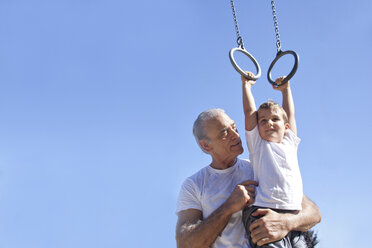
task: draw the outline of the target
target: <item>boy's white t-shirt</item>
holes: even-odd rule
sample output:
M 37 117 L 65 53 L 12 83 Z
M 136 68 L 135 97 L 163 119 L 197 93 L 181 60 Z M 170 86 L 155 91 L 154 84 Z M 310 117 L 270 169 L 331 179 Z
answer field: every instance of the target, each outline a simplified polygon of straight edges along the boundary
M 251 164 L 246 160 L 238 159 L 234 166 L 224 170 L 219 170 L 215 169 L 210 166 L 205 167 L 190 177 L 187 178 L 182 185 L 180 193 L 178 198 L 176 212 L 189 209 L 196 209 L 202 211 L 203 219 L 205 219 L 214 211 L 224 203 L 234 190 L 236 185 L 241 183 L 244 181 L 253 179 L 253 172 Z M 214 248 L 245 248 L 250 247 L 247 235 L 244 228 L 242 220 L 242 211 L 238 211 L 232 215 L 228 223 L 221 234 L 217 238 L 215 242 L 211 247 Z
M 303 194 L 302 187 L 302 181 L 297 158 L 297 150 L 300 140 L 289 128 L 285 133 L 282 143 L 269 142 L 261 138 L 257 125 L 252 131 L 246 131 L 246 136 L 250 157 L 254 172 L 254 178 L 260 183 L 256 190 L 255 203 L 252 205 L 277 209 L 294 210 L 302 210 L 301 206 Z

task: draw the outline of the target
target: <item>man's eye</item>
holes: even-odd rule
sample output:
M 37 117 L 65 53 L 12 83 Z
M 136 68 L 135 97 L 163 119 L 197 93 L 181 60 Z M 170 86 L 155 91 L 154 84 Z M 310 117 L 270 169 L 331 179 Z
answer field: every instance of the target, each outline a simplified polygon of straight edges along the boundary
M 223 130 L 221 133 L 222 138 L 223 137 L 227 136 L 227 130 Z
M 277 118 L 273 118 L 273 121 L 279 121 L 281 119 Z

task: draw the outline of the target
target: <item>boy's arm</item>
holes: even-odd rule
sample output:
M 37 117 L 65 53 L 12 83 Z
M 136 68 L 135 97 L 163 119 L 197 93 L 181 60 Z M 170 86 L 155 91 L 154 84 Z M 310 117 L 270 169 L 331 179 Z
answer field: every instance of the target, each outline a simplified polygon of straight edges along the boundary
M 289 81 L 285 84 L 284 85 L 280 85 L 282 81 L 285 77 L 284 76 L 276 79 L 276 84 L 277 82 L 278 86 L 273 86 L 273 88 L 282 92 L 283 101 L 282 104 L 283 109 L 286 111 L 288 118 L 289 127 L 297 136 L 297 130 L 295 116 L 295 108 L 293 99 L 290 86 L 290 82 Z
M 257 124 L 257 118 L 256 107 L 253 95 L 251 89 L 252 85 L 254 85 L 256 81 L 252 80 L 250 80 L 242 76 L 241 78 L 242 80 L 243 103 L 243 106 L 245 118 L 245 128 L 247 131 L 251 131 Z M 248 75 L 253 77 L 254 76 L 251 72 L 247 72 Z

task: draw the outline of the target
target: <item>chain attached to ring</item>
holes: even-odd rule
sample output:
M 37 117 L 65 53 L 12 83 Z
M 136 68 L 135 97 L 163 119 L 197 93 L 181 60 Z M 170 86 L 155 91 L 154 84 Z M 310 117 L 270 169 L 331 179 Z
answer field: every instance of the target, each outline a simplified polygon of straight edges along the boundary
M 238 47 L 236 48 L 232 48 L 229 53 L 229 56 L 231 64 L 232 64 L 236 71 L 244 77 L 250 80 L 256 80 L 260 78 L 261 74 L 261 69 L 257 61 L 244 47 L 242 38 L 240 35 L 235 9 L 234 2 L 233 0 L 230 0 L 232 9 L 235 26 L 236 33 L 237 37 L 237 41 Z M 235 52 L 239 52 L 242 53 L 248 57 L 253 63 L 256 68 L 257 74 L 252 76 L 247 74 L 247 72 L 242 69 L 236 62 L 234 55 Z
M 235 8 L 233 0 L 230 0 L 233 14 L 234 21 L 235 27 L 237 38 L 237 43 L 240 48 L 244 49 L 244 46 L 242 38 L 240 35 L 238 24 L 238 21 L 237 20 Z
M 279 31 L 276 13 L 275 5 L 274 0 L 271 0 L 272 11 L 273 15 L 274 24 L 276 37 L 276 42 L 277 52 L 276 56 L 270 65 L 268 71 L 267 76 L 268 80 L 272 85 L 277 86 L 278 86 L 276 82 L 272 79 L 271 74 L 271 72 L 274 66 L 278 60 L 282 57 L 286 55 L 292 55 L 294 58 L 294 65 L 291 71 L 285 78 L 282 82 L 281 84 L 285 84 L 286 83 L 293 77 L 297 70 L 298 66 L 299 57 L 297 53 L 291 50 L 288 50 L 283 52 L 281 49 L 281 45 L 280 40 Z
M 272 9 L 274 24 L 276 36 L 276 40 L 277 52 L 280 52 L 281 50 L 281 46 L 279 32 L 278 24 L 277 19 L 275 5 L 274 0 L 271 0 Z

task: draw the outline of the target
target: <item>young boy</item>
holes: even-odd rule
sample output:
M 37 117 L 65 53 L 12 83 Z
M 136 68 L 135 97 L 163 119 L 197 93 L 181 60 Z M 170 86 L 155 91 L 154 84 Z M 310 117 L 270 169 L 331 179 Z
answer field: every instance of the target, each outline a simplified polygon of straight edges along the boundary
M 253 205 L 243 210 L 243 222 L 252 248 L 259 247 L 252 240 L 250 236 L 250 226 L 252 222 L 261 217 L 255 217 L 250 215 L 259 208 L 269 208 L 278 212 L 294 212 L 301 209 L 301 204 L 303 195 L 302 188 L 302 181 L 297 159 L 297 148 L 300 140 L 297 136 L 296 122 L 294 114 L 295 110 L 289 80 L 286 84 L 281 85 L 282 80 L 286 77 L 277 78 L 276 82 L 279 86 L 273 88 L 282 92 L 283 102 L 283 107 L 271 101 L 263 104 L 256 110 L 255 102 L 250 88 L 255 84 L 255 81 L 242 77 L 243 91 L 243 103 L 245 118 L 245 124 L 247 144 L 250 155 L 250 160 L 253 166 L 255 179 L 260 184 L 256 189 L 255 201 Z M 281 240 L 262 246 L 261 247 L 307 247 L 303 240 L 298 232 L 292 232 Z M 247 74 L 253 76 L 252 72 Z

